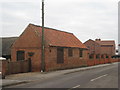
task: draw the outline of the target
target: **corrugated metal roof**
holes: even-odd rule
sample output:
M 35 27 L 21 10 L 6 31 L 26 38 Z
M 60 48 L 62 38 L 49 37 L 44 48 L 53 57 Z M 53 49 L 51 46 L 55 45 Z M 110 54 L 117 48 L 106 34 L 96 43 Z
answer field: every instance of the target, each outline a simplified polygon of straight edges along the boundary
M 83 48 L 87 48 L 80 40 L 71 33 L 67 32 L 54 29 L 46 27 L 45 26 L 44 33 L 45 39 L 50 46 L 54 46 L 65 47 L 74 47 Z M 41 26 L 37 26 L 32 24 L 29 25 L 34 29 L 38 36 L 41 36 L 42 31 L 42 27 Z
M 10 55 L 11 51 L 11 47 L 14 42 L 19 38 L 17 37 L 1 37 L 0 39 L 3 41 L 1 42 L 0 43 L 3 43 L 1 44 L 2 46 L 2 55 Z

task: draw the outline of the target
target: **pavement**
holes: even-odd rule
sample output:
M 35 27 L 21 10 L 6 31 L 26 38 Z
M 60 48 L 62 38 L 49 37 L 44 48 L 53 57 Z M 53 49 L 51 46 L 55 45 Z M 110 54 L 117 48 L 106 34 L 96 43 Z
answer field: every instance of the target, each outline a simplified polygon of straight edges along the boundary
M 6 78 L 5 79 L 1 79 L 0 82 L 2 87 L 5 87 L 15 85 L 26 83 L 29 83 L 43 80 L 56 77 L 56 76 L 65 75 L 76 72 L 88 70 L 98 68 L 102 67 L 100 68 L 105 67 L 111 65 L 111 63 L 110 64 L 104 64 L 93 66 L 78 68 L 63 70 L 61 70 L 49 72 L 34 72 L 26 73 L 14 74 L 6 76 Z M 113 64 L 118 64 L 116 63 L 112 63 Z

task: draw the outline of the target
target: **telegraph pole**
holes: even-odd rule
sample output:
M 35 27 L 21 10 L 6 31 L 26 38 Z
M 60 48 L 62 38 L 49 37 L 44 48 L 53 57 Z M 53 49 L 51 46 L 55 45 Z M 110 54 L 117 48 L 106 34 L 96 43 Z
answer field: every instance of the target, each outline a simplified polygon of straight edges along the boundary
M 44 53 L 45 49 L 44 38 L 44 0 L 42 0 L 42 50 L 41 63 L 41 72 L 44 72 L 45 70 L 45 58 Z

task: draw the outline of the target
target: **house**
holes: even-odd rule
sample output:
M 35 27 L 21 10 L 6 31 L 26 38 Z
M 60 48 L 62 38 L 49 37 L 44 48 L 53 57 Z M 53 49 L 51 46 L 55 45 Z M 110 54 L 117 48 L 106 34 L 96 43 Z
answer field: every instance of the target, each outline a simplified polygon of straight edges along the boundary
M 84 43 L 88 49 L 89 50 L 89 54 L 100 54 L 101 53 L 101 49 L 99 48 L 101 48 L 100 44 L 91 39 L 90 39 Z
M 84 65 L 86 65 L 86 61 L 85 61 L 88 57 L 88 51 L 86 46 L 77 38 L 71 33 L 54 29 L 52 28 L 45 27 L 44 31 L 45 41 L 45 67 L 46 71 L 48 71 L 60 69 L 72 68 L 76 67 L 80 67 Z M 32 71 L 41 71 L 41 39 L 42 27 L 37 25 L 29 24 L 25 30 L 15 42 L 12 46 L 11 51 L 12 57 L 12 61 L 29 60 L 27 59 L 31 58 L 31 65 Z
M 11 57 L 11 48 L 12 44 L 16 41 L 18 37 L 1 37 L 0 40 L 1 40 L 0 44 L 1 48 L 0 51 L 1 49 L 0 53 L 0 57 L 5 57 L 3 58 L 10 59 Z
M 103 55 L 110 56 L 116 55 L 115 54 L 115 41 L 113 40 L 106 40 L 96 39 L 95 41 L 90 39 L 84 43 L 89 50 L 89 54 L 91 55 L 94 54 L 98 56 L 98 57 L 102 56 L 103 58 Z

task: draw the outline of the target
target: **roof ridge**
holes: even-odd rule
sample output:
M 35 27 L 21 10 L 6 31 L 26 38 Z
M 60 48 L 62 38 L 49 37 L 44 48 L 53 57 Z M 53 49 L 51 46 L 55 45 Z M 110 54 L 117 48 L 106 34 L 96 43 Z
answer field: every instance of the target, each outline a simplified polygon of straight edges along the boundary
M 107 42 L 111 41 L 115 41 L 113 40 L 101 40 L 104 41 L 109 41 Z
M 19 38 L 17 37 L 0 37 L 0 38 L 4 39 L 11 38 Z
M 73 34 L 73 33 L 60 30 L 52 28 L 46 27 L 43 28 L 54 30 L 61 32 L 68 33 L 69 34 Z M 31 24 L 29 25 L 33 25 L 38 27 L 42 27 L 42 26 L 29 23 Z

